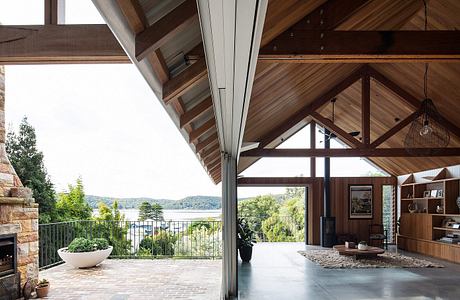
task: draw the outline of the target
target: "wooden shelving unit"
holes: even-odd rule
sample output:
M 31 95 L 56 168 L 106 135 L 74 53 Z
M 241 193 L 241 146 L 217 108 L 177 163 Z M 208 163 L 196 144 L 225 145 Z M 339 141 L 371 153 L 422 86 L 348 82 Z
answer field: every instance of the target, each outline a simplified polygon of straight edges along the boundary
M 439 241 L 439 239 L 447 234 L 452 233 L 460 234 L 460 229 L 443 227 L 443 220 L 447 218 L 453 219 L 456 222 L 460 223 L 460 212 L 456 200 L 460 193 L 460 178 L 445 178 L 446 172 L 441 171 L 433 180 L 420 183 L 416 183 L 413 176 L 409 177 L 401 186 L 401 198 L 400 202 L 401 214 L 401 221 L 400 230 L 398 236 L 398 247 L 405 250 L 422 253 L 428 255 L 460 263 L 460 245 L 456 244 L 451 244 Z M 430 191 L 432 190 L 442 190 L 442 197 L 424 197 L 424 191 Z M 416 203 L 420 211 L 416 213 L 410 213 L 408 207 L 410 203 Z M 442 206 L 442 212 L 437 214 L 436 210 L 437 206 Z

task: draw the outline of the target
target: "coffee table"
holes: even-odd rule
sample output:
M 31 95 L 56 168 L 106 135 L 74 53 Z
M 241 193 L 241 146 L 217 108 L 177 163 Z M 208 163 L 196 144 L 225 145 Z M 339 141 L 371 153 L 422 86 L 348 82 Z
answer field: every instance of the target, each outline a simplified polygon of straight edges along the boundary
M 369 246 L 367 250 L 360 250 L 356 248 L 354 249 L 345 247 L 345 245 L 336 245 L 332 247 L 337 251 L 338 251 L 339 255 L 351 256 L 355 256 L 357 258 L 355 259 L 368 258 L 377 258 L 378 254 L 382 254 L 385 252 L 383 249 L 376 247 L 370 247 Z

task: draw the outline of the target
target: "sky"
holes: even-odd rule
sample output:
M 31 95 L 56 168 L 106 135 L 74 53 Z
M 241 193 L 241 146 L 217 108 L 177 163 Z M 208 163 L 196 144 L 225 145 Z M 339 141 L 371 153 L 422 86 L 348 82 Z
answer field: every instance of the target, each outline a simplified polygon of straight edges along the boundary
M 129 64 L 113 65 L 64 65 L 6 66 L 6 124 L 9 129 L 16 129 L 25 115 L 36 130 L 38 148 L 44 153 L 45 165 L 57 191 L 63 191 L 81 175 L 87 194 L 114 197 L 145 197 L 177 199 L 192 195 L 221 195 L 221 186 L 213 184 L 194 154 L 156 97 L 135 67 Z M 43 0 L 0 0 L 0 23 L 7 25 L 43 24 Z M 292 176 L 309 175 L 309 158 L 264 158 L 244 172 L 242 176 Z M 66 23 L 105 23 L 89 0 L 66 0 Z M 376 170 L 361 159 L 341 159 L 332 159 L 332 176 L 359 176 Z M 305 128 L 280 146 L 284 148 L 299 148 L 308 146 L 309 130 Z M 238 197 L 248 197 L 263 193 L 283 193 L 285 188 L 239 188 Z M 317 175 L 323 175 L 322 159 L 318 159 Z M 341 147 L 338 143 L 333 142 L 331 147 Z

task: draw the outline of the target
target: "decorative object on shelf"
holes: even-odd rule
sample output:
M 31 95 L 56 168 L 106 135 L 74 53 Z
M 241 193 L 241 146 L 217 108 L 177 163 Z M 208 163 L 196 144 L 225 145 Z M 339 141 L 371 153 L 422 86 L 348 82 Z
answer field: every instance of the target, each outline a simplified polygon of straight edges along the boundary
M 345 247 L 351 249 L 355 249 L 356 247 L 356 246 L 355 242 L 350 242 L 346 241 L 345 243 Z
M 427 213 L 427 208 L 423 208 L 422 212 L 425 213 Z
M 437 205 L 436 210 L 436 211 L 438 214 L 442 214 L 444 211 L 444 210 L 443 206 L 439 205 Z
M 413 203 L 408 204 L 408 210 L 410 213 L 414 213 L 418 212 L 418 207 L 417 203 L 413 202 Z
M 442 223 L 442 227 L 446 228 L 446 226 L 447 228 L 449 223 L 455 221 L 451 218 L 446 218 L 444 219 L 443 219 Z
M 423 196 L 425 198 L 429 198 L 431 193 L 428 189 L 427 191 L 424 191 Z
M 437 190 L 437 194 L 436 197 L 444 197 L 444 193 L 443 190 Z
M 419 111 L 419 116 L 413 121 L 405 138 L 404 143 L 407 152 L 415 156 L 432 155 L 436 154 L 436 149 L 448 147 L 450 139 L 449 131 L 444 125 L 443 118 L 438 112 L 432 100 L 428 98 L 428 71 L 429 65 L 425 62 L 424 87 L 424 98 Z M 425 31 L 427 31 L 428 23 L 428 11 L 426 1 L 424 1 L 425 17 Z
M 457 198 L 456 203 L 460 211 L 460 196 L 458 197 Z
M 433 198 L 437 197 L 437 190 L 431 190 L 431 192 L 430 196 Z
M 455 229 L 460 229 L 460 224 L 458 223 L 454 224 L 453 224 L 452 228 Z
M 358 245 L 358 250 L 367 250 L 369 246 L 368 246 L 366 241 L 360 241 Z
M 349 185 L 349 219 L 373 219 L 373 185 Z
M 412 198 L 412 194 L 410 193 L 407 194 L 407 199 L 411 199 Z

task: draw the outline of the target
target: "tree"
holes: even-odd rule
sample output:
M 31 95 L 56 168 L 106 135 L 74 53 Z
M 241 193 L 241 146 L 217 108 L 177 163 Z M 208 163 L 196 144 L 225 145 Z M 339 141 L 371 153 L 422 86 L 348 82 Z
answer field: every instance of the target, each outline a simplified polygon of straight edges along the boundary
M 154 203 L 151 207 L 151 213 L 150 215 L 151 219 L 155 220 L 156 221 L 162 221 L 164 220 L 163 213 L 163 208 L 160 204 Z
M 144 221 L 150 218 L 151 218 L 152 209 L 152 205 L 148 202 L 144 201 L 146 202 L 141 203 L 140 207 L 139 208 L 139 215 L 138 220 L 140 221 Z
M 272 195 L 266 195 L 262 196 L 257 196 L 257 197 L 241 201 L 238 204 L 238 216 L 245 219 L 248 223 L 251 229 L 255 231 L 259 238 L 262 238 L 262 222 L 268 218 L 279 210 L 279 204 L 276 200 Z
M 112 255 L 128 255 L 130 252 L 131 244 L 131 240 L 127 239 L 127 235 L 129 226 L 125 220 L 125 216 L 120 211 L 118 207 L 118 201 L 114 201 L 112 207 L 107 206 L 104 202 L 99 202 L 99 215 L 93 219 L 96 221 L 92 227 L 93 231 L 91 235 L 94 237 L 101 237 L 107 239 L 113 247 Z
M 56 207 L 59 215 L 58 219 L 61 221 L 78 220 L 89 220 L 92 215 L 92 210 L 88 203 L 85 200 L 84 189 L 81 176 L 76 181 L 76 185 L 68 184 L 68 192 L 58 194 L 58 200 L 56 204 Z
M 23 185 L 32 189 L 35 200 L 39 205 L 39 217 L 40 223 L 48 223 L 56 219 L 55 208 L 56 202 L 54 189 L 43 162 L 43 153 L 37 149 L 36 142 L 36 135 L 35 130 L 28 122 L 27 118 L 24 117 L 19 127 L 19 133 L 17 134 L 10 130 L 7 135 L 6 146 L 6 151 L 10 161 Z

